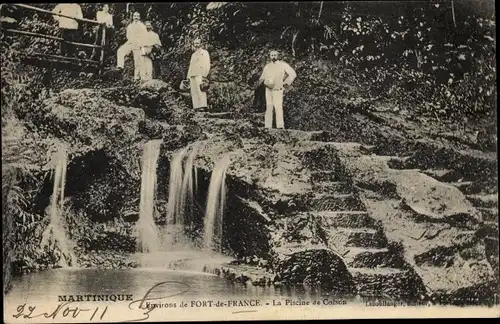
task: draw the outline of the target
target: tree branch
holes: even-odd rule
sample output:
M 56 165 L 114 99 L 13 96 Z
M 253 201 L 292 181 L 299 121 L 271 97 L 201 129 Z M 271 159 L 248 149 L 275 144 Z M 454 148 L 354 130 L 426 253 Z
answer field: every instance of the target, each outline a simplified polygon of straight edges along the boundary
M 294 35 L 293 34 L 292 45 L 292 54 L 294 58 L 296 56 L 295 47 L 296 40 L 299 33 L 299 31 L 298 29 Z
M 452 0 L 451 2 L 452 16 L 455 29 L 456 27 L 456 21 L 454 7 L 454 1 Z
M 320 7 L 318 15 L 318 21 L 320 18 L 322 13 L 323 5 L 324 2 L 322 0 L 320 3 Z

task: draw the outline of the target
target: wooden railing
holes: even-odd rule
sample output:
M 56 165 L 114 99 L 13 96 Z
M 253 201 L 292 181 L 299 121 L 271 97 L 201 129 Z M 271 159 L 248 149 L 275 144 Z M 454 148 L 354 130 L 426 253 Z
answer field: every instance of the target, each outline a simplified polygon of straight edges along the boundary
M 78 18 L 58 13 L 24 4 L 0 4 L 0 17 L 2 13 L 2 9 L 6 6 L 21 8 L 36 12 L 43 13 L 52 16 L 58 16 L 75 20 L 80 22 L 97 25 L 101 30 L 101 37 L 100 44 L 101 45 L 67 41 L 60 37 L 8 28 L 2 28 L 2 31 L 5 32 L 16 35 L 21 35 L 39 38 L 49 39 L 79 47 L 85 47 L 89 48 L 100 49 L 100 55 L 99 60 L 86 59 L 82 59 L 57 55 L 44 54 L 42 53 L 24 54 L 32 58 L 38 58 L 42 60 L 45 58 L 48 60 L 59 60 L 77 63 L 90 64 L 98 67 L 100 73 L 102 73 L 104 62 L 106 35 L 106 26 L 104 23 L 100 23 L 96 21 L 84 18 Z

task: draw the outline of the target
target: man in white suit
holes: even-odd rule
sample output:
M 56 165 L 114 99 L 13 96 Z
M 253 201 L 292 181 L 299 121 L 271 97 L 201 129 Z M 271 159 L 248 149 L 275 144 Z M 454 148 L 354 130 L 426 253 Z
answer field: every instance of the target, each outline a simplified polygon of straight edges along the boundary
M 266 101 L 265 124 L 265 128 L 272 128 L 273 114 L 273 109 L 276 114 L 276 127 L 284 130 L 283 97 L 283 89 L 291 85 L 296 77 L 296 73 L 292 67 L 287 63 L 281 60 L 278 60 L 278 52 L 273 49 L 270 53 L 271 61 L 265 66 L 261 76 L 256 84 L 256 88 L 260 86 L 263 81 L 266 88 Z
M 208 51 L 202 48 L 200 39 L 195 39 L 193 42 L 194 53 L 192 54 L 187 76 L 187 78 L 190 82 L 190 87 L 192 99 L 193 109 L 207 109 L 208 106 L 207 101 L 207 96 L 206 92 L 202 91 L 200 87 L 204 78 L 208 76 L 210 69 L 210 57 Z
M 153 31 L 152 23 L 150 21 L 146 21 L 145 24 L 147 31 L 146 35 L 144 37 L 142 47 L 143 62 L 142 63 L 141 76 L 140 74 L 141 81 L 149 81 L 153 79 L 153 58 L 152 58 L 154 50 L 159 50 L 162 44 L 158 34 Z
M 132 52 L 134 60 L 134 79 L 139 81 L 141 72 L 143 68 L 143 58 L 141 49 L 143 41 L 147 32 L 146 26 L 140 21 L 140 16 L 139 12 L 134 12 L 133 17 L 133 21 L 128 25 L 126 30 L 127 42 L 121 46 L 117 51 L 117 68 L 121 70 L 124 68 L 125 57 Z
M 58 21 L 61 37 L 65 41 L 62 41 L 60 45 L 61 51 L 61 55 L 73 56 L 75 51 L 75 46 L 67 43 L 68 42 L 74 42 L 77 40 L 78 32 L 79 25 L 77 20 L 60 16 L 54 15 L 54 20 Z M 67 16 L 82 19 L 83 15 L 82 10 L 79 4 L 75 3 L 60 3 L 51 11 L 54 13 L 61 14 Z

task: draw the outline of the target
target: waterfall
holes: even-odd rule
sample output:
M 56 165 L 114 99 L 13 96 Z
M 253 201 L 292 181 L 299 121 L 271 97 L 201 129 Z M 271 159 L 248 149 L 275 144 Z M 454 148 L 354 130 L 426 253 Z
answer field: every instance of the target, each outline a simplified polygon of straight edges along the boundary
M 167 209 L 167 226 L 175 224 L 181 224 L 183 223 L 181 219 L 182 215 L 181 209 L 183 173 L 183 161 L 188 151 L 189 147 L 185 147 L 172 158 L 170 165 L 169 190 L 169 193 Z
M 143 152 L 142 167 L 142 173 L 140 199 L 139 214 L 139 219 L 136 225 L 136 234 L 138 238 L 139 244 L 142 252 L 155 252 L 159 251 L 160 242 L 158 230 L 154 221 L 154 203 L 155 197 L 157 176 L 156 175 L 157 163 L 160 151 L 160 146 L 163 140 L 151 140 L 145 144 Z
M 66 178 L 67 164 L 67 151 L 62 145 L 53 156 L 54 170 L 54 179 L 53 190 L 51 198 L 50 212 L 50 221 L 49 225 L 42 235 L 41 246 L 49 246 L 49 248 L 54 249 L 58 247 L 61 254 L 59 260 L 59 265 L 63 267 L 73 266 L 76 262 L 76 257 L 69 243 L 69 241 L 65 232 L 63 215 L 64 207 L 64 194 Z
M 171 251 L 174 245 L 188 241 L 184 236 L 184 227 L 186 224 L 186 216 L 192 216 L 194 201 L 194 189 L 197 184 L 197 173 L 194 164 L 195 159 L 200 143 L 196 143 L 189 154 L 189 147 L 184 148 L 174 156 L 171 162 L 170 167 L 169 194 L 167 210 L 167 225 L 165 243 L 165 248 Z M 183 162 L 187 156 L 187 160 L 183 168 Z M 193 172 L 194 174 L 194 185 L 193 182 Z
M 185 162 L 184 172 L 181 190 L 180 209 L 181 213 L 185 213 L 182 217 L 184 225 L 186 223 L 186 217 L 192 220 L 192 216 L 194 204 L 194 192 L 196 191 L 197 183 L 197 170 L 194 166 L 195 159 L 201 142 L 198 142 L 194 145 L 193 145 L 191 153 L 188 155 L 186 163 Z M 194 175 L 194 184 L 193 181 L 193 173 Z
M 225 155 L 216 163 L 212 173 L 209 187 L 204 224 L 204 245 L 205 249 L 216 250 L 221 251 L 222 247 L 223 221 L 223 216 L 226 193 L 225 178 L 227 169 L 230 163 L 230 155 Z

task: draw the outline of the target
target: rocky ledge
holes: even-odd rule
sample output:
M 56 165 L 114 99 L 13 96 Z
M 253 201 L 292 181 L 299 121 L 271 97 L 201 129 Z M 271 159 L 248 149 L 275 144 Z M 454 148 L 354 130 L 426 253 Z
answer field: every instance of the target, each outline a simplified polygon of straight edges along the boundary
M 194 163 L 207 183 L 216 162 L 226 153 L 232 159 L 227 174 L 228 200 L 225 218 L 224 250 L 238 261 L 218 267 L 206 267 L 205 270 L 236 281 L 262 285 L 298 285 L 346 294 L 375 294 L 408 300 L 439 300 L 443 302 L 459 304 L 498 288 L 498 225 L 496 189 L 491 180 L 497 161 L 486 153 L 439 143 L 397 130 L 393 135 L 389 129 L 354 113 L 341 122 L 352 127 L 338 127 L 337 132 L 264 129 L 254 115 L 194 113 L 187 108 L 178 94 L 166 85 L 154 83 L 141 89 L 97 89 L 69 90 L 47 100 L 37 111 L 40 115 L 35 126 L 47 138 L 54 138 L 67 144 L 73 165 L 68 172 L 70 197 L 92 222 L 105 224 L 120 219 L 127 224 L 135 220 L 125 215 L 129 208 L 137 209 L 141 148 L 148 139 L 163 139 L 158 172 L 166 172 L 169 161 L 178 150 L 195 142 L 201 147 Z M 83 264 L 107 267 L 135 267 L 126 255 L 128 247 L 120 246 L 124 254 L 109 252 L 112 248 L 103 246 L 92 251 L 86 247 L 80 253 Z M 100 153 L 108 163 L 101 173 L 89 173 L 84 185 L 74 179 L 74 171 L 87 172 L 85 168 Z M 166 196 L 157 197 L 164 204 Z M 112 217 L 105 210 L 115 210 Z M 128 231 L 119 234 L 126 238 Z

